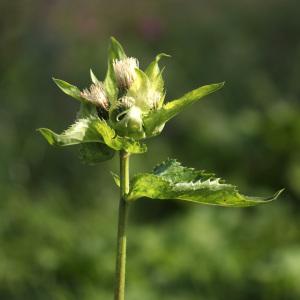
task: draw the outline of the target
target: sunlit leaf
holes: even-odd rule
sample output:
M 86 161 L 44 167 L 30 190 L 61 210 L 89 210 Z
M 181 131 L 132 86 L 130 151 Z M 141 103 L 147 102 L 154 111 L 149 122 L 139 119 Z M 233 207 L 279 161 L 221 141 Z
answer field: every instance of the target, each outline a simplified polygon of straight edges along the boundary
M 151 103 L 149 103 L 148 99 L 148 95 L 150 88 L 151 83 L 148 77 L 143 71 L 139 69 L 135 69 L 136 71 L 136 77 L 132 85 L 128 91 L 127 94 L 128 97 L 131 97 L 135 99 L 135 105 L 139 107 L 142 111 L 146 111 L 147 113 L 151 107 Z
M 77 121 L 61 134 L 57 134 L 51 130 L 46 128 L 41 128 L 37 130 L 43 135 L 50 145 L 63 146 L 68 146 L 83 143 L 100 142 L 101 136 L 95 127 L 95 123 L 96 123 L 98 119 L 89 117 L 90 118 L 86 118 L 78 119 Z
M 53 78 L 53 80 L 58 87 L 66 94 L 80 101 L 85 101 L 81 96 L 81 92 L 79 88 L 65 81 L 59 79 Z
M 164 86 L 164 82 L 162 77 L 162 73 L 163 69 L 161 70 L 159 67 L 158 63 L 162 57 L 169 57 L 171 56 L 164 53 L 159 53 L 155 58 L 149 65 L 146 69 L 145 72 L 145 73 L 148 77 L 152 85 L 152 88 L 162 93 L 163 91 Z
M 156 167 L 152 173 L 146 173 L 137 175 L 132 179 L 130 191 L 127 200 L 132 201 L 144 197 L 155 199 L 162 199 L 166 200 L 170 199 L 188 201 L 203 204 L 223 206 L 234 207 L 244 207 L 257 205 L 267 203 L 277 198 L 283 190 L 281 190 L 271 197 L 264 198 L 260 197 L 251 197 L 243 195 L 239 193 L 236 186 L 226 183 L 212 174 L 184 167 L 175 160 L 168 160 Z
M 118 136 L 114 130 L 105 121 L 91 115 L 90 117 L 78 119 L 73 125 L 61 134 L 58 134 L 49 129 L 45 128 L 37 129 L 51 145 L 62 146 L 69 146 L 78 144 L 89 143 L 94 143 L 96 142 L 105 144 L 109 147 L 115 150 L 124 150 L 130 153 L 142 153 L 147 151 L 146 145 L 140 143 L 131 139 L 124 137 Z
M 224 83 L 223 81 L 222 83 L 212 84 L 200 87 L 184 95 L 180 98 L 169 102 L 164 105 L 161 109 L 152 111 L 144 118 L 144 122 L 147 136 L 155 135 L 159 133 L 163 127 L 165 123 L 175 116 L 189 105 L 199 100 L 205 96 L 214 92 L 218 90 L 223 87 Z

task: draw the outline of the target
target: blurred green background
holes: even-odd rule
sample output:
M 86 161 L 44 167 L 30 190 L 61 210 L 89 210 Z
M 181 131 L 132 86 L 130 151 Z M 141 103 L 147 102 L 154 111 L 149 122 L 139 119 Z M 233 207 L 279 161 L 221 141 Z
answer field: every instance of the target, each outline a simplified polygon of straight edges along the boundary
M 128 248 L 127 300 L 141 300 L 300 299 L 300 109 L 300 34 L 299 1 L 262 0 L 215 0 L 89 1 L 71 0 L 51 1 L 23 0 L 19 1 L 1 0 L 0 39 L 0 292 L 0 300 L 85 300 L 112 299 L 115 258 L 118 192 L 108 171 L 118 171 L 118 158 L 91 168 L 78 162 L 76 147 L 63 150 L 49 147 L 35 129 L 43 126 L 62 132 L 73 120 L 79 104 L 59 91 L 51 80 L 53 75 L 84 88 L 89 84 L 89 67 L 101 78 L 105 75 L 106 53 L 110 34 L 120 40 L 129 55 L 140 58 L 142 68 L 159 52 L 169 53 L 173 58 L 164 60 L 167 92 L 169 101 L 189 90 L 208 83 L 226 81 L 225 88 L 203 100 L 168 123 L 162 135 L 148 142 L 149 153 L 131 158 L 132 172 L 148 170 L 167 157 L 177 158 L 185 165 L 212 171 L 238 186 L 243 193 L 253 195 L 269 195 L 284 186 L 286 190 L 279 200 L 269 205 L 246 209 L 229 209 L 160 201 L 141 200 L 131 207 Z

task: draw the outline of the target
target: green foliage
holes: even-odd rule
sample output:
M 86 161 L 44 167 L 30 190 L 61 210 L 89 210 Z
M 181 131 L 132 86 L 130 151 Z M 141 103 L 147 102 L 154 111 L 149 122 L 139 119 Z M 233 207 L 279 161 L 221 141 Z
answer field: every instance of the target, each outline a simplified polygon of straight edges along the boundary
M 179 113 L 189 105 L 199 100 L 205 96 L 218 90 L 224 86 L 224 83 L 213 84 L 204 86 L 196 89 L 186 94 L 180 98 L 172 101 L 166 104 L 160 109 L 149 113 L 144 120 L 147 135 L 150 136 L 156 135 L 160 133 L 165 123 L 175 116 Z
M 108 52 L 108 67 L 102 90 L 102 84 L 90 68 L 90 75 L 92 84 L 88 93 L 91 100 L 81 92 L 79 88 L 62 80 L 53 78 L 57 86 L 66 94 L 82 102 L 78 113 L 76 122 L 61 134 L 57 134 L 50 129 L 42 128 L 38 130 L 51 145 L 60 146 L 67 146 L 81 144 L 80 158 L 93 164 L 113 157 L 106 147 L 94 145 L 85 147 L 84 143 L 103 143 L 114 150 L 124 150 L 130 153 L 142 153 L 146 151 L 146 145 L 141 145 L 137 140 L 156 135 L 161 132 L 165 123 L 175 116 L 188 105 L 221 88 L 223 83 L 205 86 L 192 91 L 180 98 L 163 105 L 164 97 L 164 83 L 158 63 L 162 57 L 168 57 L 168 54 L 161 53 L 151 62 L 144 72 L 137 67 L 133 68 L 130 64 L 137 62 L 132 58 L 127 58 L 124 49 L 116 39 L 112 37 Z M 123 73 L 118 76 L 132 81 L 125 91 L 116 80 L 116 72 Z M 113 69 L 116 62 L 122 63 L 122 67 L 117 70 Z M 96 109 L 94 105 L 96 102 L 101 106 Z M 97 148 L 100 152 L 99 157 L 96 152 Z
M 81 92 L 78 87 L 74 86 L 75 85 L 70 84 L 67 82 L 59 79 L 53 78 L 53 80 L 58 87 L 66 94 L 80 101 L 84 101 L 84 100 L 81 96 Z
M 50 130 L 45 128 L 38 129 L 41 134 L 43 135 L 50 145 L 61 146 L 69 146 L 78 144 L 89 143 L 103 143 L 112 149 L 117 150 L 124 150 L 130 153 L 142 153 L 147 150 L 146 145 L 141 144 L 138 142 L 128 138 L 118 136 L 115 132 L 104 120 L 92 116 L 85 118 L 79 119 L 68 129 L 61 134 L 57 134 Z
M 113 31 L 122 34 L 124 43 L 136 55 L 145 54 L 142 66 L 147 65 L 152 53 L 167 51 L 174 58 L 164 61 L 169 65 L 162 74 L 166 77 L 168 99 L 174 99 L 201 83 L 226 80 L 228 85 L 222 92 L 211 95 L 208 100 L 189 108 L 166 126 L 163 137 L 149 140 L 150 151 L 142 156 L 133 156 L 132 165 L 134 171 L 149 171 L 154 164 L 168 157 L 177 157 L 187 165 L 212 170 L 235 183 L 244 191 L 265 195 L 279 187 L 287 187 L 281 200 L 268 205 L 244 209 L 225 209 L 204 205 L 200 207 L 182 202 L 140 200 L 131 205 L 128 239 L 128 284 L 127 297 L 131 300 L 220 300 L 226 298 L 233 300 L 274 299 L 300 300 L 300 220 L 299 215 L 300 193 L 300 159 L 299 155 L 300 135 L 300 67 L 298 39 L 300 32 L 299 1 L 255 1 L 247 2 L 236 0 L 207 2 L 205 6 L 195 0 L 182 5 L 163 0 L 153 0 L 149 31 L 149 6 L 138 1 L 130 3 L 130 10 L 127 2 L 76 2 L 76 9 L 71 9 L 67 1 L 57 1 L 54 6 L 45 1 L 32 0 L 28 6 L 19 1 L 2 0 L 0 4 L 2 13 L 1 32 L 3 46 L 0 51 L 1 85 L 0 134 L 0 300 L 7 300 L 87 300 L 112 299 L 114 261 L 117 188 L 111 185 L 109 170 L 118 170 L 117 157 L 93 168 L 80 164 L 75 155 L 77 148 L 90 144 L 83 144 L 59 151 L 51 148 L 31 130 L 46 125 L 52 129 L 64 129 L 72 119 L 78 102 L 65 100 L 63 94 L 58 96 L 48 77 L 57 74 L 82 88 L 89 82 L 85 73 L 91 65 L 99 80 L 106 70 L 99 62 L 103 61 L 106 48 L 106 38 Z M 123 16 L 112 18 L 121 12 Z
M 43 135 L 50 145 L 61 146 L 68 146 L 83 143 L 99 142 L 104 139 L 99 134 L 96 128 L 98 123 L 102 121 L 94 117 L 89 117 L 85 118 L 79 119 L 77 121 L 61 134 L 57 134 L 50 130 L 46 128 L 41 128 L 37 130 Z
M 194 202 L 200 204 L 205 204 L 232 207 L 247 207 L 267 203 L 276 199 L 283 190 L 281 190 L 273 196 L 268 198 L 250 197 L 240 194 L 235 186 L 226 183 L 212 174 L 185 167 L 175 160 L 169 159 L 156 167 L 152 173 L 145 173 L 136 175 L 132 180 L 129 194 L 127 198 L 128 201 L 133 201 L 143 197 L 155 199 L 173 199 Z

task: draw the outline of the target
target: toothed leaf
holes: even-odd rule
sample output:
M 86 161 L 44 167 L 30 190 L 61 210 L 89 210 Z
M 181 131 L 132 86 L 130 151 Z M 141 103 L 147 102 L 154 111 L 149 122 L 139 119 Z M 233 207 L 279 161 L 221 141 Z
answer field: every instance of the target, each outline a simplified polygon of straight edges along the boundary
M 224 83 L 219 83 L 203 86 L 183 95 L 181 98 L 174 100 L 165 104 L 161 109 L 152 111 L 144 119 L 144 123 L 146 131 L 147 136 L 151 136 L 156 135 L 161 131 L 165 123 L 175 116 L 189 105 L 199 100 L 205 96 L 214 92 L 218 90 L 223 87 Z
M 105 144 L 112 149 L 117 150 L 124 150 L 130 153 L 142 153 L 147 151 L 146 145 L 140 143 L 129 138 L 123 137 L 116 135 L 116 133 L 105 121 L 91 115 L 90 117 L 78 119 L 72 126 L 61 134 L 57 134 L 49 129 L 45 128 L 37 129 L 45 138 L 51 145 L 62 146 L 67 146 L 86 143 L 94 143 L 96 142 Z
M 136 175 L 131 182 L 131 188 L 127 198 L 129 202 L 143 197 L 166 200 L 170 199 L 188 201 L 203 204 L 223 206 L 234 207 L 244 207 L 257 205 L 267 203 L 277 198 L 282 191 L 277 192 L 274 196 L 267 198 L 255 197 L 251 197 L 240 194 L 234 185 L 228 184 L 213 175 L 204 171 L 199 171 L 189 168 L 184 167 L 175 160 L 169 160 L 157 166 L 152 173 L 147 173 Z
M 77 120 L 77 121 L 61 134 L 57 134 L 51 130 L 46 128 L 41 128 L 37 130 L 46 138 L 50 145 L 61 146 L 67 146 L 79 144 L 83 143 L 100 142 L 102 138 L 95 126 L 98 120 L 92 116 L 87 118 L 82 118 Z

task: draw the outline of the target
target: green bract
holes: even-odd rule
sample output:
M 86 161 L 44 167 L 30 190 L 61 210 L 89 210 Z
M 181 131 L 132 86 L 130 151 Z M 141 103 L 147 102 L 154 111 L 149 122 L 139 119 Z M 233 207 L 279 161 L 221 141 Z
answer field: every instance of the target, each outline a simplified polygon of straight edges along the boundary
M 63 92 L 79 101 L 81 106 L 74 124 L 59 135 L 48 129 L 44 128 L 38 129 L 51 145 L 66 146 L 80 144 L 80 158 L 87 163 L 97 163 L 113 157 L 115 151 L 122 150 L 131 153 L 142 153 L 146 151 L 146 146 L 138 141 L 159 134 L 167 121 L 174 117 L 188 105 L 221 88 L 223 83 L 207 85 L 194 90 L 175 100 L 164 103 L 165 95 L 164 83 L 159 63 L 160 59 L 169 55 L 162 53 L 157 55 L 144 71 L 140 70 L 138 60 L 127 56 L 117 39 L 111 38 L 108 56 L 108 69 L 103 83 L 98 79 L 92 70 L 90 70 L 91 84 L 89 88 L 81 90 L 77 87 L 62 80 L 53 78 L 54 82 Z

